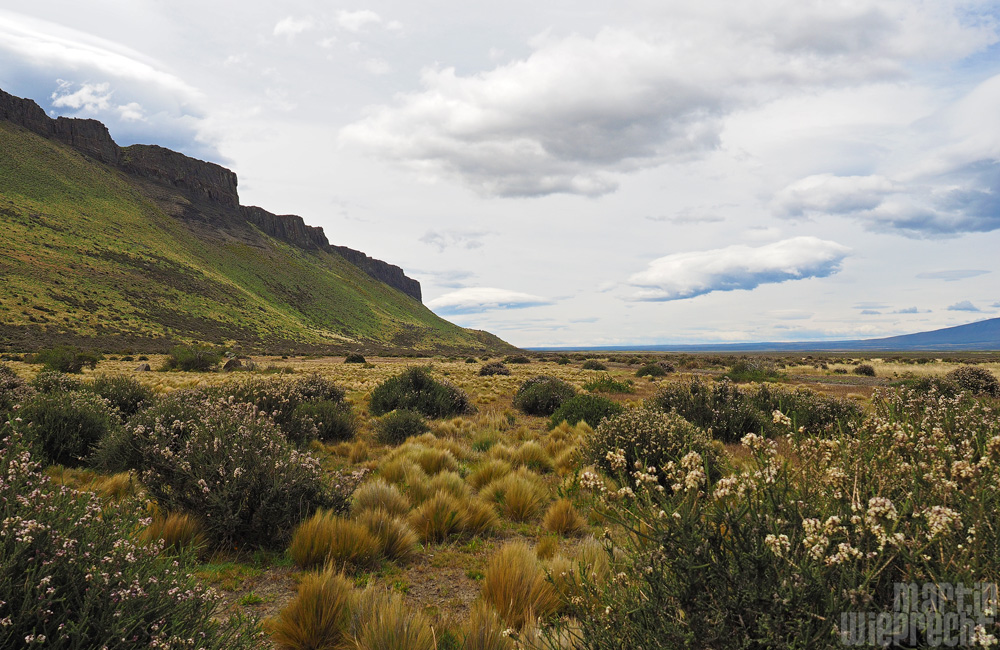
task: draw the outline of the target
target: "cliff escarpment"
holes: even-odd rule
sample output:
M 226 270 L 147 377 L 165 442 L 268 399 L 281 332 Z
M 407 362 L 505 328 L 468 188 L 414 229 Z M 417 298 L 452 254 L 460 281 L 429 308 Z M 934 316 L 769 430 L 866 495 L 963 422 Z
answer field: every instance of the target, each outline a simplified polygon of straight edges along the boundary
M 105 125 L 95 119 L 51 118 L 33 100 L 16 97 L 0 89 L 0 117 L 43 137 L 61 142 L 100 162 L 117 168 L 129 175 L 172 189 L 194 203 L 209 206 L 225 215 L 224 221 L 234 225 L 253 225 L 263 233 L 305 250 L 321 250 L 337 254 L 373 278 L 417 300 L 421 300 L 420 282 L 406 276 L 400 267 L 372 258 L 361 252 L 347 247 L 330 244 L 322 228 L 306 225 L 302 217 L 294 215 L 276 215 L 258 207 L 240 205 L 236 173 L 217 164 L 201 161 L 156 145 L 134 145 L 121 148 L 115 143 Z

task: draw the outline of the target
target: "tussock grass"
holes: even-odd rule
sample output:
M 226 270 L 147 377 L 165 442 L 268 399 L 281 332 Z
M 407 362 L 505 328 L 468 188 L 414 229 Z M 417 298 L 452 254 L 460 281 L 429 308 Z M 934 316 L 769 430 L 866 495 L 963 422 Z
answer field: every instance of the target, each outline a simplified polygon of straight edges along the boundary
M 379 559 L 380 543 L 362 523 L 337 517 L 333 512 L 319 509 L 314 516 L 300 524 L 293 534 L 289 551 L 295 563 L 304 568 L 327 564 L 364 568 L 370 567 Z
M 553 460 L 542 446 L 537 441 L 525 441 L 513 454 L 513 460 L 516 464 L 527 467 L 535 472 L 545 473 L 553 471 L 554 467 Z
M 513 629 L 520 630 L 539 617 L 544 618 L 555 612 L 560 604 L 559 596 L 548 581 L 542 565 L 530 548 L 521 541 L 504 545 L 490 560 L 486 569 L 482 587 L 481 598 L 498 612 L 502 620 Z
M 520 472 L 507 475 L 485 486 L 481 492 L 483 497 L 496 503 L 502 515 L 512 521 L 519 522 L 529 521 L 539 515 L 549 497 L 548 492 L 545 488 L 537 479 L 533 480 L 530 473 Z
M 429 476 L 444 471 L 456 471 L 459 467 L 458 462 L 451 451 L 433 448 L 423 448 L 413 454 L 413 459 Z
M 355 597 L 352 582 L 328 566 L 323 572 L 306 574 L 299 585 L 297 596 L 275 617 L 267 620 L 265 625 L 280 650 L 334 650 L 342 647 L 348 638 L 346 632 L 351 619 L 351 612 Z
M 453 534 L 461 531 L 465 525 L 465 511 L 460 500 L 444 490 L 439 490 L 430 498 L 419 505 L 410 515 L 410 524 L 424 542 L 438 542 L 443 541 Z
M 485 536 L 493 534 L 499 523 L 499 519 L 492 505 L 476 497 L 471 497 L 462 501 L 463 532 L 470 536 Z
M 380 509 L 385 511 L 393 516 L 404 516 L 409 513 L 412 506 L 410 500 L 394 485 L 385 481 L 380 478 L 376 478 L 363 484 L 356 489 L 353 495 L 351 510 L 353 515 L 358 516 L 366 511 Z
M 560 535 L 569 536 L 581 534 L 586 528 L 586 522 L 578 513 L 570 500 L 566 498 L 559 498 L 545 513 L 542 524 L 546 530 Z
M 491 459 L 485 461 L 476 467 L 469 475 L 466 480 L 471 487 L 478 491 L 484 486 L 511 473 L 512 469 L 511 464 L 505 461 L 497 459 Z
M 203 524 L 194 516 L 184 513 L 171 513 L 166 516 L 154 517 L 151 523 L 140 533 L 140 539 L 147 543 L 162 540 L 166 552 L 177 553 L 184 549 L 189 549 L 200 555 L 208 545 L 208 539 Z
M 357 598 L 348 628 L 351 641 L 354 645 L 348 646 L 360 650 L 435 650 L 436 646 L 434 635 L 427 621 L 422 615 L 409 611 L 398 594 L 394 594 L 383 589 L 367 588 Z
M 471 490 L 469 486 L 461 476 L 457 472 L 445 470 L 432 477 L 428 484 L 430 488 L 435 493 L 440 490 L 444 490 L 459 499 L 464 499 L 470 496 Z
M 392 514 L 382 509 L 369 509 L 361 512 L 357 519 L 372 535 L 378 542 L 381 555 L 392 560 L 404 562 L 410 559 L 416 551 L 417 535 L 403 518 Z
M 463 647 L 463 650 L 514 650 L 514 643 L 505 632 L 507 627 L 497 611 L 487 602 L 480 600 L 473 605 Z

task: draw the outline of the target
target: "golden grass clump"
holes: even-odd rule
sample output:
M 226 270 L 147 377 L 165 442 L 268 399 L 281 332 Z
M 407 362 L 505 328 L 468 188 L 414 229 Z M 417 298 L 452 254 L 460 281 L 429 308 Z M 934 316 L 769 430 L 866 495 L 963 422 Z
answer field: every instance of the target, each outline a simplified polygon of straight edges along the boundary
M 581 534 L 585 531 L 587 525 L 585 520 L 578 513 L 570 500 L 566 498 L 560 498 L 548 509 L 543 518 L 542 525 L 548 531 L 565 536 L 571 536 Z
M 307 568 L 324 564 L 332 564 L 337 566 L 348 565 L 357 568 L 366 568 L 372 566 L 379 558 L 380 542 L 360 523 L 338 517 L 333 512 L 320 509 L 310 518 L 300 524 L 293 534 L 289 551 L 293 559 L 300 567 Z
M 502 515 L 512 521 L 519 522 L 528 521 L 538 516 L 549 498 L 548 490 L 529 472 L 518 472 L 509 474 L 485 486 L 481 491 L 481 496 L 497 504 Z
M 509 474 L 512 470 L 511 464 L 505 461 L 497 459 L 491 459 L 484 462 L 477 466 L 469 475 L 466 480 L 477 491 L 489 483 Z
M 456 472 L 446 470 L 439 473 L 432 477 L 428 484 L 431 490 L 435 493 L 440 490 L 445 490 L 457 498 L 464 499 L 471 495 L 471 490 L 464 479 Z
M 417 537 L 415 533 L 404 519 L 382 509 L 369 509 L 361 512 L 357 517 L 357 521 L 366 527 L 379 544 L 381 555 L 392 560 L 401 561 L 409 560 L 416 551 Z
M 502 620 L 513 629 L 520 630 L 537 618 L 544 618 L 555 612 L 560 605 L 560 598 L 548 580 L 541 564 L 531 549 L 524 542 L 514 542 L 504 546 L 489 560 L 483 580 L 481 596 L 483 600 L 497 610 Z
M 281 650 L 332 650 L 342 647 L 347 638 L 346 633 L 355 596 L 352 582 L 328 566 L 323 572 L 306 574 L 299 584 L 297 596 L 285 606 L 277 616 L 267 620 L 265 625 L 273 640 Z
M 368 587 L 359 595 L 353 609 L 348 628 L 348 633 L 356 650 L 434 650 L 436 646 L 433 633 L 426 619 L 418 613 L 411 612 L 405 605 L 401 597 L 382 589 Z
M 515 449 L 505 443 L 498 442 L 490 447 L 486 454 L 487 458 L 505 461 L 509 463 L 514 463 Z
M 573 445 L 563 450 L 554 456 L 554 464 L 556 472 L 561 476 L 565 476 L 573 472 L 579 465 L 581 458 L 580 450 L 578 446 Z
M 535 546 L 534 550 L 537 557 L 541 560 L 548 560 L 552 558 L 558 553 L 560 540 L 558 536 L 546 535 L 539 539 Z
M 592 537 L 590 537 L 583 542 L 578 549 L 577 554 L 577 559 L 582 565 L 586 567 L 589 579 L 597 583 L 604 583 L 610 576 L 611 570 L 610 563 L 607 551 L 600 541 Z
M 415 452 L 412 457 L 415 462 L 429 475 L 433 475 L 445 471 L 457 471 L 459 467 L 458 462 L 455 457 L 450 451 L 429 447 L 425 447 Z
M 420 504 L 410 515 L 410 524 L 424 542 L 437 542 L 445 540 L 452 534 L 463 530 L 465 523 L 465 511 L 460 500 L 443 490 L 439 490 L 434 496 Z
M 541 445 L 535 441 L 526 441 L 513 452 L 513 462 L 520 465 L 541 473 L 553 472 L 554 466 L 553 460 Z
M 203 524 L 194 516 L 184 513 L 171 513 L 166 516 L 155 516 L 149 526 L 144 529 L 140 535 L 140 539 L 147 543 L 162 540 L 165 551 L 176 552 L 184 548 L 190 548 L 199 554 L 207 547 L 208 541 Z
M 379 478 L 363 483 L 356 489 L 352 497 L 351 512 L 356 516 L 368 510 L 382 509 L 394 516 L 404 516 L 411 510 L 410 500 L 394 485 L 386 482 Z
M 472 605 L 466 637 L 464 641 L 463 650 L 514 650 L 514 642 L 505 633 L 507 627 L 495 609 L 482 599 Z
M 411 503 L 419 504 L 434 494 L 429 485 L 429 477 L 421 467 L 408 458 L 400 457 L 388 461 L 379 467 L 378 474 L 387 481 L 401 488 L 410 499 Z
M 463 525 L 463 533 L 472 536 L 487 536 L 492 534 L 499 525 L 499 519 L 492 505 L 476 497 L 468 497 L 461 502 Z

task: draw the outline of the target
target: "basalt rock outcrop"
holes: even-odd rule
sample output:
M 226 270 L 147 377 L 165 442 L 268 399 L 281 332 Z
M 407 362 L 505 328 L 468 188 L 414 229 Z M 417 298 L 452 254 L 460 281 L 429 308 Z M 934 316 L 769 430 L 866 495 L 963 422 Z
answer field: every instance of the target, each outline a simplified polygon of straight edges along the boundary
M 372 258 L 361 252 L 347 247 L 330 244 L 322 228 L 306 225 L 302 217 L 295 215 L 275 215 L 259 207 L 239 205 L 238 180 L 235 173 L 217 164 L 201 161 L 156 145 L 134 145 L 122 148 L 115 143 L 105 125 L 95 119 L 51 118 L 33 100 L 16 97 L 0 89 L 0 119 L 7 120 L 41 136 L 59 141 L 96 160 L 153 183 L 173 188 L 196 204 L 207 204 L 227 215 L 226 219 L 236 224 L 251 224 L 267 235 L 306 250 L 325 250 L 339 255 L 372 277 L 420 301 L 421 291 L 419 282 L 406 276 L 400 267 Z

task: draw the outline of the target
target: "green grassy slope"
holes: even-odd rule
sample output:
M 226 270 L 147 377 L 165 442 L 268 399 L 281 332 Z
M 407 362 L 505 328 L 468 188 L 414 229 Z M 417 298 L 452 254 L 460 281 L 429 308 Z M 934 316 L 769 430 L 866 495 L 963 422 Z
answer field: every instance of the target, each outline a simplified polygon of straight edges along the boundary
M 151 193 L 149 185 L 90 159 L 72 149 L 5 122 L 0 124 L 0 346 L 26 350 L 63 341 L 105 348 L 161 349 L 178 341 L 230 342 L 261 350 L 473 351 L 509 349 L 506 344 L 489 334 L 463 329 L 436 316 L 419 302 L 374 279 L 334 253 L 303 250 L 269 237 L 245 222 L 210 225 L 172 215 L 171 205 L 197 210 L 188 200 L 161 187 Z

